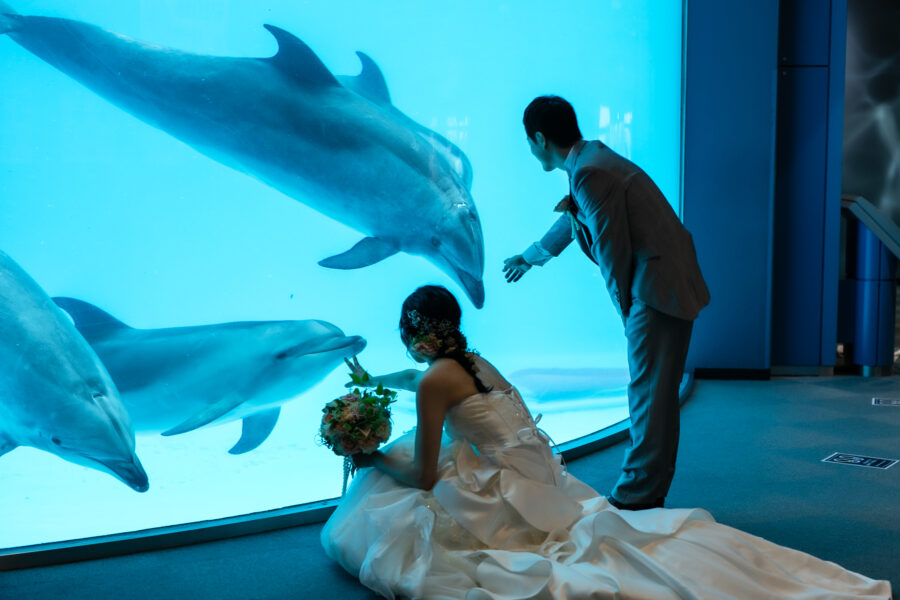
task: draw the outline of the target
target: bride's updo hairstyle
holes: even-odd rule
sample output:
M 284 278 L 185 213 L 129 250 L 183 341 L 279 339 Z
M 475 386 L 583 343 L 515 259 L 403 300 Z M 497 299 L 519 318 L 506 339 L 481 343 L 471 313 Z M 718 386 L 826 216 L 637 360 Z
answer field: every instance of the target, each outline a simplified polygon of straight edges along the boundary
M 478 391 L 484 393 L 490 391 L 476 375 L 474 353 L 468 349 L 467 340 L 460 330 L 461 310 L 456 298 L 442 286 L 427 285 L 419 288 L 406 298 L 402 306 L 399 326 L 401 339 L 409 349 L 428 359 L 447 358 L 455 360 L 472 376 Z

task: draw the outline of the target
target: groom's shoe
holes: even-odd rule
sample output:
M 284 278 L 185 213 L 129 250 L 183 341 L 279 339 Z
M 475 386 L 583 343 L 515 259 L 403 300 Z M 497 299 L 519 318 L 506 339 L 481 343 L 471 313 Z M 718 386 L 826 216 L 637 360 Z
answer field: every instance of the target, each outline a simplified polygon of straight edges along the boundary
M 617 509 L 622 510 L 633 510 L 631 511 L 645 510 L 655 508 L 663 508 L 665 498 L 660 498 L 651 503 L 641 504 L 628 504 L 617 501 L 611 494 L 607 496 L 608 502 Z

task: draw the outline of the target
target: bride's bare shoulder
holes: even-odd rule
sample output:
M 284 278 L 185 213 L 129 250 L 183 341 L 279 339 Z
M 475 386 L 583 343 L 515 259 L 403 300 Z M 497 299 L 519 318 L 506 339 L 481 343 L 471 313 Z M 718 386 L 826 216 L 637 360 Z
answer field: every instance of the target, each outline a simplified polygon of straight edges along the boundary
M 423 383 L 427 385 L 451 384 L 464 379 L 467 375 L 466 371 L 453 359 L 445 358 L 441 358 L 434 361 L 424 373 L 420 379 L 420 387 Z
M 441 358 L 435 361 L 423 375 L 420 379 L 418 389 L 419 393 L 439 394 L 451 400 L 477 393 L 477 389 L 471 377 L 461 365 L 452 359 Z

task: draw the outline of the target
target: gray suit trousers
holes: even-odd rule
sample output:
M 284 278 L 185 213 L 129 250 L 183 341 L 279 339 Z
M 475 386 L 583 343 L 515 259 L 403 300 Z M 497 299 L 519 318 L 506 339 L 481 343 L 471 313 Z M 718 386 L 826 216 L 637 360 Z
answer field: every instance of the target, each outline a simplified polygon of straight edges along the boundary
M 694 321 L 681 319 L 663 313 L 635 299 L 625 323 L 631 381 L 628 387 L 629 408 L 631 419 L 630 435 L 631 445 L 626 451 L 621 475 L 612 491 L 612 497 L 622 504 L 652 504 L 666 497 L 674 475 L 680 428 L 678 392 L 683 373 Z

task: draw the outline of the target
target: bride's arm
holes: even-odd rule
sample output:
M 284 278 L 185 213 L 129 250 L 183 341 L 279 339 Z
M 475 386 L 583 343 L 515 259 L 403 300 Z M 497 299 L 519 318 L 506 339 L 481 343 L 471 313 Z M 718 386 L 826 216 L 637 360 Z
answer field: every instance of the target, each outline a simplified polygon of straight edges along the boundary
M 441 377 L 422 377 L 417 392 L 417 422 L 415 456 L 412 463 L 380 452 L 372 453 L 370 464 L 408 486 L 429 490 L 433 487 L 437 480 L 437 466 L 440 449 L 444 419 L 447 407 L 447 395 L 448 387 Z M 364 460 L 356 462 L 360 466 L 365 466 Z
M 371 387 L 376 387 L 380 382 L 385 388 L 397 389 L 401 389 L 412 392 L 416 391 L 423 372 L 416 369 L 407 369 L 405 370 L 378 376 L 370 376 L 371 380 Z
M 383 387 L 393 389 L 401 389 L 412 392 L 416 391 L 423 372 L 416 369 L 409 369 L 378 376 L 374 376 L 370 374 L 359 364 L 358 360 L 354 357 L 353 362 L 345 358 L 345 362 L 351 370 L 353 374 L 358 376 L 369 375 L 368 383 L 364 384 L 364 387 L 377 387 L 380 383 Z M 345 385 L 349 388 L 358 385 L 352 382 Z

